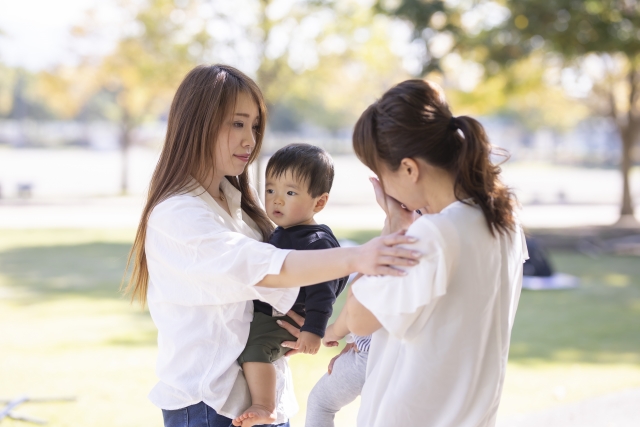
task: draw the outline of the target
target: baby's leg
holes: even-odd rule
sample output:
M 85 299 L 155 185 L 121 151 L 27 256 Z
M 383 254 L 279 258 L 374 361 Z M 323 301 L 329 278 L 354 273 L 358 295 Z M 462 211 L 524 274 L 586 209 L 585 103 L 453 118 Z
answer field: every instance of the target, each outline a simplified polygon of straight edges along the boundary
M 252 405 L 241 415 L 233 420 L 233 425 L 238 426 L 247 427 L 264 424 L 272 424 L 276 419 L 275 408 L 276 410 L 276 372 L 275 368 L 271 363 L 253 362 L 245 362 L 242 367 L 249 389 L 252 401 Z
M 340 409 L 353 401 L 361 392 L 365 380 L 367 355 L 357 353 L 352 350 L 341 356 L 336 360 L 331 374 L 325 374 L 313 388 L 308 398 L 305 427 L 333 427 L 335 415 Z

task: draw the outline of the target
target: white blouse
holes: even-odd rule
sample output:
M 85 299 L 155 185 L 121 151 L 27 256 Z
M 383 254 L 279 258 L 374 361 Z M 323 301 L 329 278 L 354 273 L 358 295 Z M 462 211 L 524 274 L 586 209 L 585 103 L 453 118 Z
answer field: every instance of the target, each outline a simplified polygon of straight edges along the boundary
M 402 277 L 364 277 L 353 285 L 354 296 L 377 317 L 382 325 L 373 335 L 358 420 L 358 427 L 399 426 L 462 427 L 487 427 L 495 425 L 507 360 L 511 331 L 522 285 L 522 264 L 528 256 L 523 231 L 518 225 L 514 234 L 491 236 L 480 208 L 457 202 L 450 205 L 438 214 L 424 215 L 412 224 L 407 234 L 418 237 L 419 241 L 411 246 L 425 254 L 419 264 Z
M 254 286 L 268 274 L 278 274 L 289 251 L 280 249 L 263 242 L 255 224 L 240 208 L 241 193 L 224 178 L 221 188 L 227 199 L 231 216 L 200 186 L 187 194 L 173 196 L 155 206 L 149 218 L 145 246 L 150 278 L 147 297 L 150 313 L 158 331 L 158 356 L 156 369 L 159 381 L 148 395 L 153 404 L 163 409 L 179 409 L 202 401 L 226 417 L 235 418 L 251 404 L 250 395 L 240 367 L 236 360 L 245 347 L 253 312 L 252 299 L 262 299 L 282 312 L 287 312 L 295 301 L 300 288 L 274 289 Z M 276 361 L 278 394 L 277 423 L 283 423 L 298 410 L 286 358 Z

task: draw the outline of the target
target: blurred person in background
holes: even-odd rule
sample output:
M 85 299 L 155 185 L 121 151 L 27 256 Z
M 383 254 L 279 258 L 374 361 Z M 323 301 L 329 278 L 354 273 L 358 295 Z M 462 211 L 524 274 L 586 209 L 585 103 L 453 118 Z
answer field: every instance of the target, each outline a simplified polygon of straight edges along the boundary
M 414 266 L 419 253 L 396 246 L 416 240 L 400 233 L 375 239 L 359 247 L 329 249 L 320 251 L 294 251 L 279 249 L 265 243 L 274 229 L 249 182 L 248 165 L 258 156 L 266 121 L 266 107 L 260 91 L 254 82 L 241 72 L 227 65 L 198 66 L 186 76 L 177 91 L 171 107 L 165 144 L 152 178 L 148 195 L 129 260 L 134 269 L 126 290 L 143 303 L 148 302 L 151 316 L 158 330 L 158 360 L 156 369 L 159 381 L 149 395 L 151 402 L 163 410 L 164 426 L 228 426 L 251 403 L 248 389 L 237 360 L 247 341 L 253 308 L 252 300 L 259 298 L 303 325 L 303 319 L 290 309 L 298 296 L 299 287 L 337 279 L 353 273 L 402 275 L 407 274 L 393 266 Z M 274 415 L 277 425 L 288 426 L 288 420 L 297 408 L 291 384 L 291 376 L 285 357 L 275 362 L 277 373 L 277 400 Z M 284 321 L 285 328 L 297 337 L 301 331 Z

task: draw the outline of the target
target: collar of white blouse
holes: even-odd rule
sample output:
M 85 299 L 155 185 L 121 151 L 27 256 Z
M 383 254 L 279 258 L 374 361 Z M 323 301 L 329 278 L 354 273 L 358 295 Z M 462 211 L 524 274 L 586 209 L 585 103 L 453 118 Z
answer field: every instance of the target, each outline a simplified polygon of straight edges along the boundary
M 243 217 L 243 213 L 241 207 L 241 192 L 232 185 L 227 179 L 222 179 L 220 187 L 225 196 L 231 215 L 223 208 L 216 201 L 205 189 L 202 185 L 199 184 L 188 193 L 193 196 L 198 197 L 204 201 L 213 211 L 217 215 L 216 219 L 232 231 L 239 232 L 246 236 L 260 240 L 260 235 L 258 231 L 251 227 Z

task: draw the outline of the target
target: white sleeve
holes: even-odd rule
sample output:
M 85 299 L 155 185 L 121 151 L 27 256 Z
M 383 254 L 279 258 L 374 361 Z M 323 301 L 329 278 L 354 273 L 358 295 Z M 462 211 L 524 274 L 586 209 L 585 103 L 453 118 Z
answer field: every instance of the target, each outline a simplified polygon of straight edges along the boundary
M 431 312 L 440 297 L 446 294 L 448 279 L 448 267 L 442 240 L 439 231 L 428 221 L 421 221 L 421 223 L 412 225 L 406 235 L 412 235 L 420 239 L 417 243 L 405 246 L 421 251 L 424 255 L 417 266 L 408 269 L 406 276 L 399 277 L 387 276 L 367 276 L 362 278 L 353 285 L 353 292 L 356 299 L 374 314 L 384 329 L 394 336 L 400 339 L 410 339 L 419 331 L 414 326 L 420 317 Z M 419 324 L 424 324 L 424 318 Z
M 154 209 L 148 223 L 145 247 L 150 277 L 149 299 L 187 305 L 214 305 L 261 299 L 266 301 L 282 312 L 288 311 L 295 301 L 300 288 L 283 290 L 255 287 L 267 274 L 279 274 L 288 252 L 228 229 L 217 221 L 214 213 L 194 203 L 186 203 L 178 209 Z
M 518 238 L 520 239 L 521 243 L 522 259 L 522 263 L 527 262 L 525 261 L 529 259 L 528 247 L 527 246 L 526 239 L 524 231 L 520 225 L 518 224 L 516 227 Z

